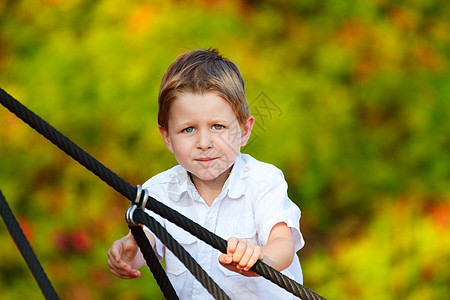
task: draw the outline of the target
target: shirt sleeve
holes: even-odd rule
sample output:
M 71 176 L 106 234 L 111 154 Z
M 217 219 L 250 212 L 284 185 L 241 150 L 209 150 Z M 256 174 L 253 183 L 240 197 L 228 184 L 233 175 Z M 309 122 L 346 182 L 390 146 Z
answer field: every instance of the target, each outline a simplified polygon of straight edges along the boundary
M 300 229 L 300 222 L 301 212 L 297 205 L 288 198 L 287 191 L 287 184 L 281 171 L 277 169 L 272 176 L 268 176 L 256 200 L 255 209 L 255 215 L 258 231 L 258 237 L 259 241 L 262 245 L 266 245 L 272 228 L 278 223 L 285 222 L 291 229 L 296 252 L 303 247 L 304 241 Z

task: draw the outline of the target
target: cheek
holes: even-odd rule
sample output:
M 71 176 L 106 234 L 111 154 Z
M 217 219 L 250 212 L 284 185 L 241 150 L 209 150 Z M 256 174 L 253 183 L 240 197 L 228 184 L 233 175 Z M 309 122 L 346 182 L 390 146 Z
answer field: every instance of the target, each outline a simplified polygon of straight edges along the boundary
M 176 155 L 180 157 L 189 155 L 191 150 L 192 150 L 192 147 L 188 141 L 182 140 L 175 140 L 173 144 L 172 145 L 172 152 Z
M 237 130 L 233 130 L 228 132 L 226 133 L 228 134 L 223 135 L 223 142 L 229 145 L 229 147 L 235 148 L 236 147 L 240 147 L 241 143 L 241 132 Z
M 241 143 L 241 139 L 239 135 L 223 135 L 219 140 L 221 150 L 230 154 L 230 152 L 234 153 L 240 151 Z

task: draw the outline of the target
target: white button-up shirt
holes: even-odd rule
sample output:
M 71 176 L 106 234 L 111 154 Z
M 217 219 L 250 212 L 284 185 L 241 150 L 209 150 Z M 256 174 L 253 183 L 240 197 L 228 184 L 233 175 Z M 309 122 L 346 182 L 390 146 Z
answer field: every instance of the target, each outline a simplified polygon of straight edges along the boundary
M 287 197 L 287 184 L 281 171 L 272 165 L 258 161 L 247 154 L 240 154 L 237 159 L 227 180 L 224 185 L 221 193 L 214 201 L 211 206 L 207 205 L 194 186 L 186 170 L 178 165 L 153 177 L 144 184 L 142 188 L 147 188 L 151 196 L 177 211 L 212 232 L 225 239 L 232 237 L 244 238 L 260 246 L 264 246 L 274 225 L 280 222 L 285 222 L 291 229 L 295 245 L 295 252 L 304 246 L 304 241 L 299 229 L 300 209 Z M 147 212 L 160 222 L 167 230 L 191 255 L 225 292 L 233 299 L 288 299 L 295 298 L 292 294 L 286 291 L 262 277 L 246 277 L 222 267 L 218 260 L 220 252 L 182 229 L 156 214 L 147 210 Z M 166 272 L 180 299 L 214 299 L 207 291 L 172 253 L 156 237 L 156 251 L 160 259 L 165 258 Z M 296 255 L 291 265 L 281 272 L 300 283 L 303 282 L 302 272 L 298 257 Z

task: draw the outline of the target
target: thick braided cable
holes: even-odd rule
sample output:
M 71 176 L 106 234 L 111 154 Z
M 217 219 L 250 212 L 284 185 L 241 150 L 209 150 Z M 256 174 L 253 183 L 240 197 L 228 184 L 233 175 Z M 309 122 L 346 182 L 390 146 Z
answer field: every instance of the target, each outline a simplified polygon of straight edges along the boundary
M 107 168 L 93 157 L 82 149 L 69 139 L 62 134 L 49 124 L 31 111 L 22 104 L 0 88 L 0 98 L 1 104 L 34 129 L 63 151 L 97 176 L 118 192 L 127 198 L 132 201 L 136 195 L 136 188 L 131 185 Z
M 178 212 L 174 210 L 153 198 L 146 202 L 146 208 L 155 212 L 188 232 L 223 253 L 226 253 L 227 241 L 204 228 L 200 225 L 185 217 Z M 324 298 L 300 284 L 261 261 L 257 261 L 251 269 L 260 275 L 304 300 L 324 300 Z
M 66 153 L 95 174 L 113 188 L 127 198 L 132 201 L 136 193 L 136 188 L 130 185 L 83 150 L 63 135 L 0 88 L 0 102 L 9 110 L 41 134 Z M 215 248 L 224 253 L 226 248 L 226 242 L 216 235 L 208 231 L 196 223 L 154 199 L 150 197 L 146 207 L 198 237 Z M 286 276 L 267 265 L 258 261 L 252 269 L 260 275 L 282 287 L 304 300 L 313 299 L 325 299 Z
M 50 282 L 45 272 L 39 262 L 33 250 L 14 215 L 0 190 L 0 214 L 6 225 L 8 230 L 16 245 L 26 262 L 46 299 L 60 299 Z
M 66 137 L 45 121 L 31 111 L 0 88 L 0 100 L 1 104 L 34 129 L 63 151 L 97 176 L 125 197 L 132 201 L 136 194 L 136 188 L 132 186 L 98 161 Z M 167 276 L 157 278 L 157 282 L 163 294 L 172 294 L 173 288 Z M 151 267 L 158 269 L 157 274 L 165 272 L 155 256 L 146 256 L 145 258 L 148 265 L 153 274 Z M 140 230 L 144 234 L 141 227 L 133 231 L 136 232 Z M 169 290 L 162 289 L 170 286 Z M 157 261 L 152 261 L 154 259 Z
M 79 163 L 92 172 L 117 191 L 131 201 L 133 201 L 137 193 L 137 189 L 128 183 L 106 167 L 85 151 L 45 121 L 31 111 L 0 88 L 0 102 L 9 110 L 22 120 Z M 214 286 L 215 282 L 207 275 L 197 279 L 205 286 Z M 160 281 L 165 280 L 166 282 L 162 284 L 158 283 L 163 293 L 164 294 L 173 294 L 169 291 L 162 290 L 162 289 L 168 286 L 173 289 L 166 276 L 165 278 L 159 278 Z M 222 290 L 212 289 L 218 295 L 218 299 L 228 299 Z M 180 244 L 174 240 L 174 247 L 182 248 Z M 155 266 L 155 262 L 147 261 L 148 266 Z M 165 235 L 170 235 L 163 227 L 161 230 Z M 144 258 L 153 260 L 157 256 L 148 256 Z M 138 227 L 134 232 L 138 231 L 142 231 L 142 227 Z M 225 295 L 225 297 L 220 296 L 220 291 Z M 162 269 L 161 264 L 158 269 Z M 153 230 L 150 226 L 149 228 Z
M 140 226 L 129 226 L 134 238 L 136 241 L 152 273 L 160 288 L 163 293 L 164 297 L 169 300 L 177 300 L 179 299 L 164 270 L 161 266 L 152 247 L 145 234 Z
M 223 300 L 230 299 L 226 294 L 210 277 L 189 253 L 182 247 L 177 247 L 178 242 L 169 234 L 165 234 L 165 228 L 158 222 L 139 208 L 134 211 L 133 216 L 134 221 L 145 225 L 150 228 L 152 231 L 161 241 L 186 267 L 214 298 Z

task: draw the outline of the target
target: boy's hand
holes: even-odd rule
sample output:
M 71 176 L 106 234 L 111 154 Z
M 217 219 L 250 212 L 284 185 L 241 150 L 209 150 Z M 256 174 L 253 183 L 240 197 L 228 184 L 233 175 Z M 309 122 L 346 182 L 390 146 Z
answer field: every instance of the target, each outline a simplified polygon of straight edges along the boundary
M 255 264 L 257 260 L 263 260 L 263 255 L 262 248 L 256 245 L 252 242 L 245 239 L 238 239 L 233 237 L 228 239 L 227 244 L 227 254 L 221 254 L 219 257 L 219 262 L 226 268 L 232 271 L 240 273 L 246 276 L 260 276 L 249 269 Z
M 132 279 L 140 277 L 141 273 L 135 268 L 136 262 L 136 257 L 139 250 L 138 246 L 130 232 L 128 235 L 114 242 L 108 252 L 108 264 L 112 273 L 116 276 L 123 279 Z

